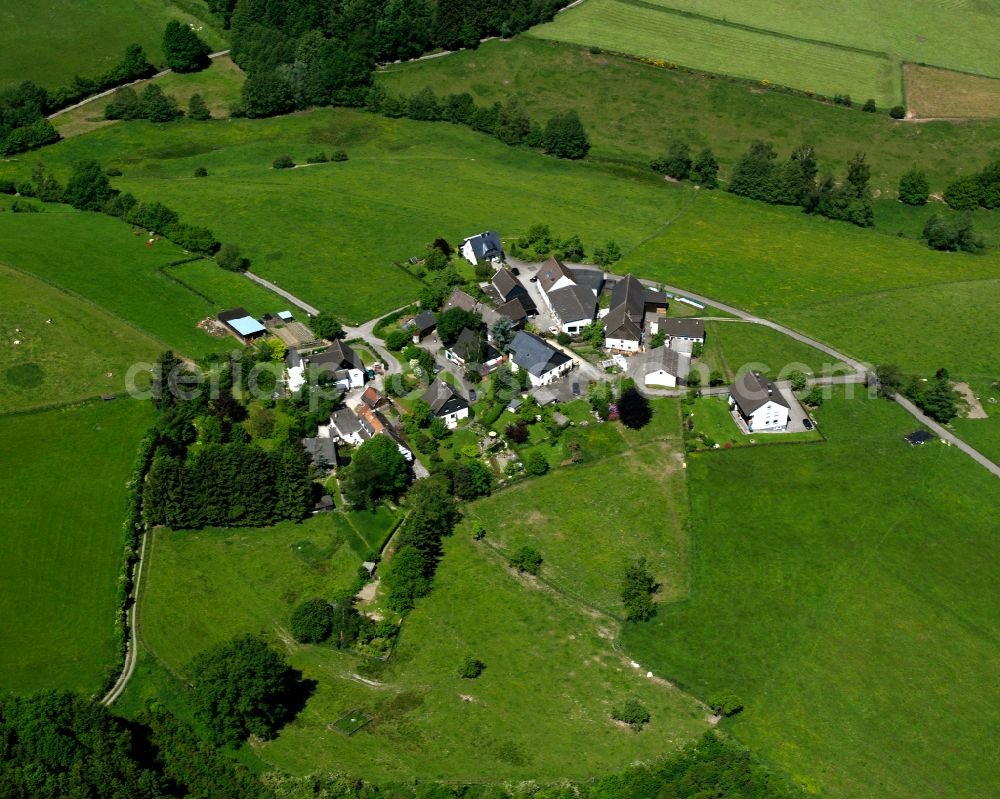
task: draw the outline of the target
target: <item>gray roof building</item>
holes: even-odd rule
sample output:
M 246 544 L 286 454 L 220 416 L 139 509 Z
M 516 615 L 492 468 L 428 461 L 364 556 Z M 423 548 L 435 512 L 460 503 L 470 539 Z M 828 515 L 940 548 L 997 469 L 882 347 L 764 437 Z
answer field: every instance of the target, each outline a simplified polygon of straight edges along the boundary
M 465 363 L 471 360 L 480 363 L 486 363 L 500 357 L 501 353 L 488 343 L 483 335 L 464 327 L 457 339 L 449 350 Z
M 542 290 L 548 293 L 551 289 L 561 278 L 565 278 L 575 283 L 576 279 L 572 272 L 558 259 L 554 255 L 543 263 L 537 274 L 538 283 Z
M 575 283 L 589 289 L 595 296 L 600 294 L 603 288 L 605 282 L 605 278 L 603 270 L 595 268 L 583 267 L 574 267 L 569 270 Z
M 533 334 L 520 330 L 515 336 L 511 345 L 511 357 L 513 361 L 519 368 L 523 368 L 538 377 L 559 367 L 570 361 L 570 357 Z
M 306 357 L 307 365 L 326 371 L 335 373 L 343 369 L 357 369 L 364 372 L 365 368 L 362 360 L 352 348 L 341 340 L 336 340 L 326 351 Z
M 463 397 L 451 386 L 440 379 L 435 379 L 421 398 L 428 404 L 436 416 L 444 416 L 469 408 L 469 402 Z
M 464 240 L 461 250 L 463 255 L 475 263 L 485 260 L 500 259 L 504 257 L 501 241 L 497 232 L 493 231 L 486 231 Z
M 478 301 L 466 292 L 456 287 L 449 296 L 444 305 L 442 311 L 449 310 L 453 308 L 461 308 L 467 311 L 472 312 L 476 311 L 476 306 L 478 305 Z
M 533 314 L 537 312 L 537 308 L 525 286 L 521 282 L 507 267 L 501 267 L 493 276 L 491 284 L 501 303 L 505 303 L 519 298 L 527 314 Z
M 666 346 L 660 346 L 635 356 L 633 360 L 639 373 L 645 375 L 657 371 L 662 370 L 676 377 L 684 379 L 690 370 L 690 358 Z
M 588 288 L 578 285 L 571 285 L 554 291 L 548 294 L 554 312 L 564 324 L 581 320 L 592 320 L 596 315 L 598 304 L 597 298 Z
M 435 328 L 436 324 L 436 318 L 433 312 L 428 311 L 424 311 L 413 318 L 411 325 L 410 332 L 421 337 L 425 336 Z
M 328 437 L 314 437 L 312 438 L 302 438 L 301 443 L 305 451 L 313 463 L 318 465 L 322 463 L 329 467 L 336 467 L 338 463 L 335 443 L 333 439 Z
M 336 433 L 342 438 L 348 439 L 352 436 L 359 436 L 362 438 L 368 438 L 369 436 L 357 415 L 350 409 L 345 407 L 335 410 L 331 416 L 331 425 Z
M 761 373 L 754 371 L 747 371 L 737 377 L 730 389 L 730 395 L 745 416 L 749 416 L 770 401 L 787 408 L 789 407 L 788 403 L 771 380 Z
M 689 339 L 704 340 L 705 336 L 705 332 L 704 321 L 700 319 L 684 318 L 665 318 L 661 331 L 672 337 L 676 337 Z

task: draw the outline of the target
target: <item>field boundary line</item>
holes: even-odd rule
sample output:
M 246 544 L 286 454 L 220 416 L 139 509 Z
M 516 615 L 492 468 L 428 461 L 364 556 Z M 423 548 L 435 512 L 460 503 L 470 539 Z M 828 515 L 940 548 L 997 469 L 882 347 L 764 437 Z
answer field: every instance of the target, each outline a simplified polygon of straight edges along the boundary
M 193 257 L 171 262 L 157 268 L 155 271 L 162 275 L 168 280 L 176 284 L 189 291 L 211 305 L 216 305 L 216 300 L 212 298 L 190 285 L 185 281 L 169 272 L 169 269 L 207 259 L 200 256 L 193 256 Z
M 708 15 L 649 2 L 645 0 L 614 0 L 623 5 L 630 5 L 655 11 L 670 15 L 678 16 L 756 34 L 849 52 L 875 57 L 893 62 L 896 60 L 892 53 L 853 46 L 771 30 Z

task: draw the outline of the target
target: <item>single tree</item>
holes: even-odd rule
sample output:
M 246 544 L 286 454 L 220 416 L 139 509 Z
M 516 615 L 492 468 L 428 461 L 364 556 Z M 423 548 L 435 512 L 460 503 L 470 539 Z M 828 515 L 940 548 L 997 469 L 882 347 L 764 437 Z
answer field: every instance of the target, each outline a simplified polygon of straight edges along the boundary
M 800 370 L 793 370 L 788 376 L 792 389 L 796 391 L 800 391 L 806 387 L 808 378 L 804 372 Z
M 903 373 L 899 366 L 895 364 L 878 364 L 875 369 L 878 382 L 878 388 L 880 395 L 891 398 L 899 391 L 903 383 Z
M 409 476 L 408 466 L 396 443 L 389 436 L 380 435 L 367 440 L 356 449 L 347 468 L 343 483 L 344 495 L 354 507 L 370 507 L 382 497 L 396 495 L 406 486 Z
M 191 119 L 201 121 L 207 120 L 211 118 L 211 114 L 201 95 L 195 92 L 189 99 L 187 116 Z
M 73 170 L 64 192 L 65 201 L 80 210 L 100 210 L 109 199 L 116 194 L 116 190 L 112 187 L 108 178 L 97 161 L 93 159 L 74 163 Z
M 585 157 L 590 148 L 590 144 L 582 124 L 575 111 L 571 110 L 562 114 L 558 114 L 549 119 L 544 132 L 543 143 L 544 151 L 548 154 L 569 159 L 580 159 Z
M 243 256 L 239 245 L 231 243 L 222 244 L 215 256 L 217 264 L 224 269 L 231 271 L 241 271 L 249 268 L 249 260 Z
M 485 664 L 480 660 L 470 654 L 465 656 L 459 670 L 459 676 L 464 679 L 474 679 L 480 676 L 485 669 Z
M 718 180 L 719 164 L 711 149 L 705 148 L 700 153 L 692 166 L 691 179 L 705 189 L 715 189 L 718 185 Z
M 136 117 L 154 122 L 161 123 L 173 121 L 179 116 L 180 110 L 176 101 L 172 96 L 165 94 L 157 84 L 149 83 L 143 90 L 139 96 Z
M 612 713 L 612 717 L 627 724 L 635 730 L 639 731 L 650 721 L 651 716 L 647 708 L 637 700 L 633 699 L 628 699 L 621 708 L 615 709 Z
M 498 115 L 495 133 L 496 137 L 506 144 L 516 146 L 525 142 L 530 133 L 531 123 L 520 102 L 517 98 L 513 98 L 502 106 Z
M 625 608 L 627 621 L 645 621 L 655 616 L 656 608 L 653 598 L 659 587 L 653 574 L 649 571 L 647 562 L 643 557 L 632 562 L 626 567 L 622 579 L 621 597 Z
M 310 324 L 314 333 L 324 339 L 332 341 L 343 337 L 344 333 L 342 325 L 333 315 L 328 312 L 322 312 L 313 318 Z
M 290 630 L 295 640 L 301 643 L 318 643 L 326 640 L 331 634 L 333 623 L 333 612 L 330 603 L 320 597 L 304 601 L 295 607 L 292 613 L 290 623 Z
M 541 567 L 543 560 L 539 552 L 533 546 L 526 545 L 521 547 L 517 550 L 508 558 L 510 565 L 518 571 L 528 573 L 537 576 L 540 572 Z
M 632 429 L 638 429 L 645 426 L 652 419 L 652 410 L 648 401 L 635 387 L 629 387 L 623 391 L 617 404 L 619 418 L 624 425 Z
M 971 211 L 979 206 L 982 193 L 982 188 L 977 176 L 973 175 L 967 175 L 958 178 L 946 187 L 943 197 L 946 203 L 955 210 L 962 211 Z
M 425 595 L 430 589 L 430 581 L 427 576 L 427 563 L 419 551 L 412 546 L 403 546 L 396 552 L 382 578 L 386 589 L 386 603 L 389 608 L 401 613 L 405 613 L 413 608 L 417 599 Z
M 479 331 L 482 327 L 482 318 L 479 314 L 456 307 L 447 310 L 438 315 L 437 322 L 437 333 L 443 345 L 448 348 L 457 340 L 463 329 L 467 328 L 474 332 Z
M 176 20 L 171 20 L 166 26 L 163 37 L 162 46 L 167 66 L 176 72 L 192 72 L 201 70 L 208 66 L 210 62 L 208 57 L 211 51 L 208 45 L 200 39 L 191 27 Z
M 545 474 L 549 468 L 547 460 L 541 452 L 537 450 L 533 450 L 527 454 L 524 463 L 525 469 L 528 474 L 539 476 Z
M 929 183 L 924 173 L 914 167 L 903 175 L 900 181 L 898 191 L 900 201 L 908 205 L 921 206 L 927 203 L 929 195 Z

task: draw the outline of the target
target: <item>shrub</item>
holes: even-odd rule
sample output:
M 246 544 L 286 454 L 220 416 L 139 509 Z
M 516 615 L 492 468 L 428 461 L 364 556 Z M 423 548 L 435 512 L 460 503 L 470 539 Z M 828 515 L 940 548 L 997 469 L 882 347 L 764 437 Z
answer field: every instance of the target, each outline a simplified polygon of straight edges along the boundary
M 946 187 L 943 196 L 946 203 L 952 208 L 959 211 L 971 211 L 979 206 L 981 198 L 981 186 L 977 176 L 973 175 L 967 175 L 958 178 Z
M 105 172 L 110 177 L 117 177 L 122 176 L 122 172 L 119 168 L 113 167 L 108 167 Z
M 538 476 L 543 475 L 547 472 L 549 467 L 547 461 L 540 451 L 536 451 L 529 452 L 525 459 L 524 465 L 527 473 Z
M 611 716 L 617 720 L 625 723 L 637 731 L 641 730 L 643 726 L 649 722 L 651 718 L 650 714 L 647 708 L 637 700 L 633 699 L 628 699 L 621 708 L 614 709 Z
M 459 676 L 464 679 L 474 679 L 481 675 L 485 668 L 485 664 L 480 660 L 470 654 L 465 656 L 459 670 Z
M 412 339 L 405 331 L 397 329 L 392 331 L 385 336 L 385 345 L 389 350 L 398 352 L 408 345 Z
M 898 190 L 900 201 L 909 205 L 920 206 L 927 204 L 929 194 L 929 183 L 924 173 L 914 167 L 902 176 Z
M 863 106 L 863 111 L 869 113 L 875 113 L 877 110 L 876 100 L 872 99 L 868 99 Z
M 582 124 L 575 111 L 571 110 L 552 117 L 546 125 L 543 136 L 543 143 L 544 151 L 548 154 L 569 159 L 579 159 L 584 158 L 591 147 Z
M 536 576 L 540 573 L 540 569 L 543 561 L 542 557 L 538 551 L 533 547 L 526 545 L 520 548 L 511 555 L 508 560 L 511 566 L 521 572 L 528 573 Z
M 306 158 L 306 163 L 311 164 L 325 163 L 328 161 L 327 157 L 325 153 L 321 151 L 313 155 Z
M 890 109 L 889 114 L 893 119 L 899 120 L 904 118 L 906 114 L 906 110 L 904 106 L 900 105 L 896 105 Z
M 788 375 L 792 389 L 796 391 L 800 391 L 806 387 L 808 376 L 800 370 L 794 370 Z
M 721 715 L 728 717 L 732 716 L 742 711 L 743 705 L 740 699 L 733 693 L 729 691 L 724 691 L 710 695 L 708 703 L 712 710 Z
M 275 169 L 287 169 L 295 166 L 295 162 L 290 155 L 283 155 L 274 159 L 271 166 Z
M 240 271 L 249 267 L 249 260 L 242 256 L 241 248 L 237 244 L 227 243 L 221 245 L 215 257 L 218 265 L 224 269 L 231 271 Z
M 621 597 L 626 610 L 626 620 L 631 621 L 645 621 L 653 617 L 656 611 L 653 597 L 659 588 L 652 573 L 648 569 L 646 558 L 640 558 L 629 565 L 624 572 L 622 580 Z
M 486 535 L 486 529 L 482 522 L 476 520 L 472 522 L 471 533 L 474 540 L 479 541 L 484 539 Z
M 167 66 L 177 72 L 191 72 L 201 70 L 208 66 L 210 62 L 208 56 L 211 51 L 208 45 L 203 42 L 189 26 L 176 20 L 171 20 L 166 26 L 163 37 L 162 46 Z
M 211 114 L 201 95 L 195 92 L 189 99 L 187 116 L 194 120 L 203 121 L 211 119 Z
M 342 149 L 338 149 L 333 151 L 329 159 L 334 162 L 342 162 L 348 160 L 348 154 Z
M 522 444 L 528 440 L 529 432 L 527 425 L 522 420 L 507 426 L 504 432 L 506 438 L 513 443 Z
M 803 400 L 806 404 L 812 407 L 818 407 L 822 405 L 823 401 L 823 393 L 821 387 L 815 386 L 806 394 Z
M 194 177 L 204 177 L 208 176 L 208 172 L 206 168 L 202 166 L 198 166 L 194 171 Z
M 296 606 L 291 615 L 290 630 L 295 640 L 301 643 L 318 643 L 326 640 L 331 635 L 333 624 L 333 611 L 331 606 L 326 600 L 319 598 L 313 598 L 305 601 Z
M 568 346 L 573 342 L 571 337 L 568 333 L 560 331 L 557 335 L 556 339 L 558 343 L 562 346 Z

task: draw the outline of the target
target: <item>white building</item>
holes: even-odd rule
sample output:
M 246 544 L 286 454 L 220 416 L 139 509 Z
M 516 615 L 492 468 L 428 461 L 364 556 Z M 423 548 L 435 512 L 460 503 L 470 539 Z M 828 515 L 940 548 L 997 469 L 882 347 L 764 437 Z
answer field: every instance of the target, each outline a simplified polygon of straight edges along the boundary
M 460 248 L 461 255 L 474 266 L 481 262 L 488 261 L 500 263 L 505 258 L 499 236 L 495 231 L 487 231 L 465 239 Z
M 685 380 L 690 370 L 690 358 L 666 346 L 663 346 L 648 350 L 632 360 L 633 374 L 637 380 L 641 379 L 645 386 L 660 388 L 674 388 L 681 382 Z
M 774 431 L 782 431 L 787 428 L 790 410 L 787 402 L 773 382 L 759 372 L 745 372 L 737 378 L 730 390 L 729 407 L 737 412 L 745 422 L 750 432 Z
M 435 379 L 422 397 L 425 402 L 427 402 L 435 416 L 442 419 L 449 429 L 454 429 L 460 421 L 469 417 L 469 402 L 449 385 L 440 379 Z
M 511 370 L 516 372 L 524 368 L 528 373 L 531 385 L 536 387 L 550 384 L 573 369 L 574 362 L 572 358 L 531 333 L 519 330 L 511 344 Z

